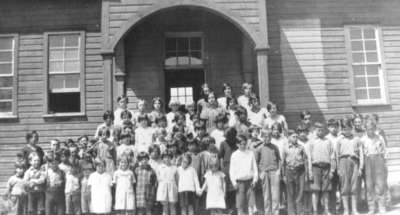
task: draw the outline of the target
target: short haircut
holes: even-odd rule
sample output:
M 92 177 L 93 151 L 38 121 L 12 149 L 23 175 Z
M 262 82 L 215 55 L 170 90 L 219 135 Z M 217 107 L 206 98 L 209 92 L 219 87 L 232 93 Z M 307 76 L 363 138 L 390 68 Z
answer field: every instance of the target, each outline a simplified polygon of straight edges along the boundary
M 327 125 L 329 127 L 339 127 L 339 121 L 335 119 L 332 118 L 328 120 Z
M 94 166 L 96 167 L 100 165 L 102 165 L 104 168 L 106 165 L 106 161 L 104 159 L 100 159 L 98 158 L 94 160 Z
M 351 119 L 347 118 L 346 119 L 342 119 L 341 122 L 341 126 L 343 129 L 347 128 L 351 128 L 352 130 L 353 126 L 353 121 Z
M 253 87 L 252 84 L 245 82 L 247 83 L 243 83 L 242 86 L 242 90 L 249 88 L 252 88 Z
M 307 126 L 303 123 L 299 124 L 296 128 L 296 132 L 299 134 L 303 132 L 309 133 L 308 132 L 308 126 Z
M 103 128 L 99 130 L 98 135 L 99 136 L 103 136 L 103 133 L 106 137 L 110 137 L 111 133 L 109 129 L 105 127 L 103 127 Z
M 103 120 L 107 120 L 109 118 L 112 120 L 114 120 L 114 113 L 112 111 L 108 110 L 104 112 L 103 116 Z
M 235 112 L 235 115 L 239 116 L 243 114 L 246 114 L 247 116 L 247 111 L 244 107 L 240 106 L 238 106 Z
M 29 141 L 32 137 L 36 135 L 37 136 L 39 136 L 37 132 L 38 131 L 33 130 L 33 131 L 27 133 L 26 136 L 26 141 Z
M 255 131 L 260 131 L 261 128 L 255 125 L 251 125 L 248 130 L 249 133 L 251 133 Z
M 137 160 L 140 161 L 144 160 L 145 159 L 149 159 L 149 157 L 148 153 L 144 152 L 140 152 L 137 157 Z
M 314 127 L 317 128 L 324 128 L 324 125 L 322 124 L 323 123 L 318 122 L 314 123 Z
M 160 147 L 157 145 L 154 144 L 149 147 L 149 152 L 150 154 L 154 152 L 157 152 L 158 155 L 162 154 L 161 153 Z
M 168 157 L 172 159 L 173 157 L 173 156 L 169 151 L 165 151 L 167 152 L 162 153 L 161 158 L 164 159 L 166 157 Z
M 129 110 L 125 110 L 120 113 L 120 117 L 121 119 L 124 118 L 132 119 L 132 114 Z
M 154 97 L 152 100 L 152 105 L 154 106 L 155 103 L 158 102 L 161 104 L 161 108 L 163 106 L 163 102 L 161 98 L 159 97 Z
M 160 116 L 157 116 L 155 120 L 155 123 L 158 124 L 162 121 L 167 122 L 166 116 L 164 115 Z
M 145 121 L 149 122 L 149 118 L 148 118 L 147 114 L 142 114 L 138 116 L 138 122 Z
M 305 118 L 305 116 L 310 115 L 311 115 L 311 112 L 307 110 L 303 110 L 302 112 L 301 110 L 300 116 L 301 120 L 304 120 Z
M 257 101 L 259 104 L 259 100 L 260 101 L 258 97 L 254 95 L 255 96 L 251 96 L 249 99 L 249 105 L 254 105 Z
M 46 153 L 46 154 L 45 158 L 48 163 L 57 162 L 61 162 L 61 158 L 60 153 L 50 152 Z M 66 151 L 68 150 L 63 150 Z
M 126 95 L 122 95 L 117 97 L 117 102 L 121 102 L 119 101 L 124 100 L 128 103 L 129 101 L 128 97 Z
M 267 104 L 267 109 L 269 113 L 273 106 L 274 108 L 275 106 L 276 110 L 279 110 L 278 105 L 274 103 L 270 102 Z
M 76 140 L 80 142 L 82 139 L 87 139 L 85 140 L 89 141 L 89 137 L 87 135 L 83 135 L 81 136 Z M 58 141 L 58 140 L 57 139 L 57 141 Z
M 261 137 L 265 137 L 266 135 L 270 137 L 271 137 L 272 133 L 270 129 L 268 128 L 263 128 L 261 131 Z
M 61 149 L 60 154 L 62 156 L 66 157 L 70 157 L 70 153 L 69 149 L 63 149 L 65 148 Z

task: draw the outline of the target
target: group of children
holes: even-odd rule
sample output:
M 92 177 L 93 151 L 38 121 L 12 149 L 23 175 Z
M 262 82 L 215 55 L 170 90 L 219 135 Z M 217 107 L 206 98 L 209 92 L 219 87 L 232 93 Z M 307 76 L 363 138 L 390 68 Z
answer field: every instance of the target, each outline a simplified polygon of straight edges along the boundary
M 300 115 L 300 121 L 294 130 L 289 129 L 284 116 L 278 113 L 277 105 L 271 103 L 262 108 L 249 83 L 242 86 L 244 94 L 234 99 L 230 84 L 223 84 L 223 96 L 217 99 L 214 93 L 205 83 L 202 88 L 202 98 L 196 103 L 182 105 L 174 99 L 169 102 L 170 113 L 164 114 L 163 101 L 158 97 L 153 99 L 152 112 L 146 112 L 146 101 L 138 100 L 138 112 L 128 110 L 128 98 L 124 96 L 118 98 L 119 107 L 113 112 L 108 111 L 103 114 L 104 123 L 98 126 L 93 139 L 83 135 L 76 141 L 69 139 L 64 143 L 56 139 L 50 141 L 50 149 L 45 152 L 38 146 L 39 136 L 34 130 L 26 135 L 27 144 L 17 156 L 16 171 L 7 184 L 7 196 L 14 205 L 13 210 L 17 215 L 90 214 L 162 214 L 166 215 L 221 214 L 279 214 L 282 208 L 286 208 L 287 214 L 318 214 L 322 210 L 329 215 L 339 213 L 336 207 L 337 198 L 341 199 L 343 214 L 358 214 L 357 208 L 362 183 L 367 189 L 369 213 L 373 214 L 378 204 L 380 213 L 385 213 L 385 195 L 387 191 L 385 158 L 386 154 L 384 134 L 377 126 L 378 120 L 376 115 L 365 117 L 357 115 L 338 120 L 329 119 L 326 126 L 318 122 L 312 123 L 310 111 L 303 111 Z

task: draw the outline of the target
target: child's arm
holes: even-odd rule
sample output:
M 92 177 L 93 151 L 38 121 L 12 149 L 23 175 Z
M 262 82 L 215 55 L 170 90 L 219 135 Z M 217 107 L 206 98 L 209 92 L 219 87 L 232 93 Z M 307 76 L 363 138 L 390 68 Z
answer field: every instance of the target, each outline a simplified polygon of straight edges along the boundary
M 224 177 L 220 178 L 222 179 L 222 185 L 223 193 L 226 194 L 226 183 Z
M 199 182 L 197 173 L 194 168 L 192 170 L 193 174 L 192 174 L 195 186 L 196 193 L 197 192 L 199 192 L 201 190 Z

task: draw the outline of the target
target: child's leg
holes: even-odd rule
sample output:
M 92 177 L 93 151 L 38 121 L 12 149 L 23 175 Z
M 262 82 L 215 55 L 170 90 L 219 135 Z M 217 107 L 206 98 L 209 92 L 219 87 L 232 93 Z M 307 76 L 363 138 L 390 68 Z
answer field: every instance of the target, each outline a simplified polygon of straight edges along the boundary
M 187 208 L 188 212 L 188 215 L 194 215 L 194 209 L 193 205 L 189 205 Z
M 169 211 L 168 204 L 167 202 L 164 202 L 162 203 L 163 207 L 163 215 L 169 215 Z
M 174 203 L 169 203 L 169 205 L 170 215 L 176 215 L 176 203 L 172 202 Z
M 319 191 L 313 191 L 312 194 L 312 202 L 313 212 L 314 214 L 318 214 L 318 207 L 319 195 Z
M 188 213 L 188 207 L 186 206 L 181 206 L 181 215 L 188 215 L 187 211 Z
M 329 199 L 330 191 L 324 191 L 322 194 L 323 202 L 324 206 L 325 214 L 330 214 L 329 207 Z
M 152 215 L 152 208 L 146 208 L 145 210 L 145 214 L 148 215 Z

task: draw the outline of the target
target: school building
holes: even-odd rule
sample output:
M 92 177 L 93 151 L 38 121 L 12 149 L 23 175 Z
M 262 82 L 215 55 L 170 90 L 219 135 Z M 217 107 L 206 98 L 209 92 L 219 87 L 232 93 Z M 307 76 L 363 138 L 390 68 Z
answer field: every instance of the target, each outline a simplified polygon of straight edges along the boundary
M 389 148 L 388 168 L 391 185 L 400 185 L 400 129 L 400 1 L 395 0 L 158 0 L 1 0 L 0 5 L 0 190 L 4 189 L 5 182 L 12 173 L 15 154 L 24 146 L 26 131 L 37 130 L 40 135 L 40 142 L 45 149 L 52 138 L 76 138 L 83 134 L 93 135 L 98 124 L 102 122 L 102 112 L 116 108 L 116 96 L 126 93 L 130 98 L 130 109 L 135 109 L 137 98 L 143 98 L 150 102 L 152 97 L 159 96 L 168 102 L 173 97 L 185 102 L 198 99 L 201 84 L 207 81 L 218 94 L 222 94 L 221 85 L 225 81 L 233 86 L 235 95 L 240 95 L 240 87 L 243 82 L 252 82 L 264 105 L 269 100 L 277 103 L 292 127 L 298 124 L 300 111 L 306 109 L 311 111 L 315 120 L 325 120 L 332 117 L 340 117 L 356 112 L 364 114 L 377 113 L 380 117 L 380 125 L 387 135 Z

